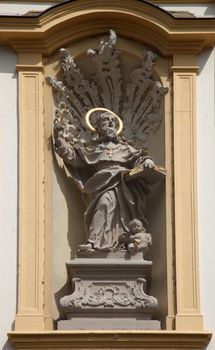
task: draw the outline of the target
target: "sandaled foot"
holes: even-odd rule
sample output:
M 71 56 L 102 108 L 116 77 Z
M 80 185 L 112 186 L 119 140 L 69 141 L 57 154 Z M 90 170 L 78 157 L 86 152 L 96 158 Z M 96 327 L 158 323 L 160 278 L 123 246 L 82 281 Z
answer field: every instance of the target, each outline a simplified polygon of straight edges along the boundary
M 90 251 L 94 250 L 93 244 L 89 242 L 87 242 L 87 243 L 79 245 L 79 251 Z

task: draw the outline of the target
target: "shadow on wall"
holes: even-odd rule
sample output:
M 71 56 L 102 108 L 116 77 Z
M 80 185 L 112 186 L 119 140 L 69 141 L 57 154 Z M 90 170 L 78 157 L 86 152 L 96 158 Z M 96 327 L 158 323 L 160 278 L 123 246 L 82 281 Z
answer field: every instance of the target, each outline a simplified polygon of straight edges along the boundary
M 13 350 L 16 348 L 12 345 L 11 344 L 8 339 L 4 345 L 3 344 L 2 350 Z
M 68 278 L 65 264 L 71 259 L 75 257 L 78 245 L 86 240 L 84 228 L 84 220 L 83 222 L 85 208 L 81 198 L 81 193 L 72 179 L 67 176 L 64 168 L 60 168 L 53 149 L 53 168 L 56 180 L 54 184 L 56 188 L 52 190 L 57 193 L 54 196 L 54 215 L 56 219 L 56 225 L 54 222 L 53 247 L 53 281 L 54 301 L 55 305 L 53 306 L 54 310 L 54 318 L 58 319 L 60 312 L 60 299 L 64 296 L 71 293 L 71 286 Z
M 53 149 L 53 162 L 54 170 L 60 190 L 64 197 L 67 205 L 68 213 L 68 230 L 67 234 L 68 244 L 71 250 L 71 258 L 74 258 L 78 245 L 83 242 L 86 238 L 84 228 L 84 213 L 85 209 L 84 204 L 81 198 L 81 192 L 77 187 L 73 179 L 67 176 L 64 169 L 60 168 L 57 162 L 55 154 Z
M 161 321 L 162 329 L 166 329 L 167 303 L 167 279 L 166 272 L 167 274 L 166 255 L 166 240 L 165 207 L 165 181 L 161 181 L 155 185 L 151 187 L 151 192 L 148 199 L 147 204 L 146 216 L 149 220 L 149 224 L 146 230 L 152 234 L 152 246 L 149 252 L 147 259 L 153 261 L 152 272 L 150 294 L 158 299 L 158 311 L 156 317 L 158 319 Z
M 55 293 L 54 292 L 54 297 L 57 308 L 59 312 L 59 316 L 54 322 L 54 329 L 57 329 L 57 322 L 61 319 L 63 319 L 63 315 L 61 314 L 60 299 L 66 295 L 68 295 L 72 293 L 71 286 L 69 281 L 67 281 L 64 286 Z
M 15 348 L 10 342 L 8 339 L 3 346 L 2 349 L 3 350 L 14 350 Z M 15 322 L 14 320 L 11 326 L 11 331 L 14 331 L 15 329 Z
M 204 70 L 205 66 L 207 63 L 211 55 L 213 55 L 214 49 L 208 49 L 201 53 L 198 57 L 198 64 L 199 68 L 198 71 L 198 75 Z
M 16 78 L 17 74 L 16 72 L 17 56 L 15 52 L 11 49 L 10 48 L 0 47 L 0 53 L 1 57 L 0 64 L 0 72 L 3 73 L 14 73 L 13 78 Z M 7 61 L 7 65 L 6 63 Z
M 210 16 L 215 17 L 215 5 L 212 5 L 208 4 L 206 9 L 204 13 L 205 16 Z

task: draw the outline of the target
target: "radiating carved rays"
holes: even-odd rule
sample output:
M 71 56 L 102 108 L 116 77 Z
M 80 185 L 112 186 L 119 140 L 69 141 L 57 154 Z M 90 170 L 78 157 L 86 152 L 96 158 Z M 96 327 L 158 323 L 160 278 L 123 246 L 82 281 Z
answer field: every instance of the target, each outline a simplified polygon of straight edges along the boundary
M 162 120 L 163 112 L 163 98 L 168 89 L 163 87 L 159 81 L 155 78 L 154 66 L 156 55 L 149 50 L 145 49 L 139 67 L 135 69 L 131 72 L 129 84 L 124 82 L 120 59 L 122 54 L 116 47 L 117 37 L 114 31 L 110 29 L 110 34 L 107 40 L 101 40 L 96 49 L 88 49 L 87 54 L 95 65 L 96 73 L 88 79 L 85 78 L 80 69 L 67 49 L 60 49 L 60 65 L 62 76 L 62 81 L 49 77 L 47 79 L 52 86 L 54 91 L 55 101 L 57 107 L 56 112 L 56 116 L 64 128 L 67 139 L 86 140 L 90 137 L 91 132 L 86 129 L 84 118 L 86 112 L 93 107 L 104 107 L 110 109 L 122 118 L 124 125 L 124 135 L 126 139 L 131 141 L 135 147 L 140 147 L 146 142 L 148 135 L 153 133 L 159 126 Z

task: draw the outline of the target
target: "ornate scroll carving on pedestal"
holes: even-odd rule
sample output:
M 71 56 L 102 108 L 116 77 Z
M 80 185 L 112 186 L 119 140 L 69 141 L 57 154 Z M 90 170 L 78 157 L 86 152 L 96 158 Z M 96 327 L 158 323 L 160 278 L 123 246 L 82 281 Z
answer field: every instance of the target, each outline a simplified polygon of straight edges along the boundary
M 74 278 L 73 281 L 74 291 L 72 295 L 63 297 L 61 300 L 61 306 L 69 311 L 78 310 L 80 311 L 85 309 L 90 310 L 90 308 L 104 309 L 109 310 L 107 309 L 114 310 L 125 309 L 130 311 L 134 311 L 140 309 L 144 310 L 144 312 L 151 311 L 157 307 L 157 300 L 153 297 L 147 295 L 144 291 L 146 284 L 146 280 L 142 278 L 139 278 L 135 281 L 131 283 L 125 282 L 115 282 L 109 283 L 100 281 L 100 282 L 87 283 L 83 281 L 79 278 Z

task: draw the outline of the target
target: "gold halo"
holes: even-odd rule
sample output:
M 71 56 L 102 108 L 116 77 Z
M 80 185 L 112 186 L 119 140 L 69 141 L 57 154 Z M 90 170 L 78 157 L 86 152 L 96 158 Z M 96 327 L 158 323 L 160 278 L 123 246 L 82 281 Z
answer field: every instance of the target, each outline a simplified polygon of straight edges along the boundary
M 117 135 L 118 135 L 122 132 L 123 128 L 123 123 L 119 116 L 115 114 L 115 113 L 108 109 L 104 108 L 96 107 L 98 108 L 93 108 L 88 111 L 85 116 L 85 119 L 86 123 L 90 130 L 92 130 L 94 133 L 96 130 L 92 125 L 90 122 L 90 116 L 93 112 L 100 111 L 104 111 L 108 112 L 116 117 L 118 121 L 119 125 L 119 127 L 117 131 Z

